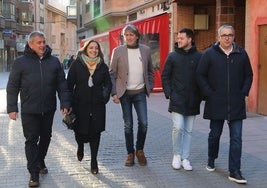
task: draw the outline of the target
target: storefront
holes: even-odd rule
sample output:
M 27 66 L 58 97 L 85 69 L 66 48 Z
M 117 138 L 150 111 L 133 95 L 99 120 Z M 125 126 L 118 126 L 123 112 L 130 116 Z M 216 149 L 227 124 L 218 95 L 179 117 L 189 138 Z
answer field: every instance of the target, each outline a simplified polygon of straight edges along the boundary
M 147 45 L 151 47 L 152 56 L 152 60 L 155 72 L 155 83 L 153 91 L 158 92 L 162 91 L 161 77 L 161 73 L 167 56 L 169 52 L 169 15 L 166 13 L 161 15 L 130 23 L 137 26 L 141 34 L 140 42 Z M 93 39 L 99 41 L 104 54 L 105 54 L 105 62 L 109 65 L 110 56 L 114 48 L 124 43 L 123 38 L 121 32 L 124 26 L 119 27 L 108 32 L 84 39 L 83 41 L 85 41 Z
M 156 92 L 161 92 L 162 90 L 161 77 L 161 73 L 167 56 L 169 52 L 169 15 L 166 13 L 164 14 L 130 23 L 137 26 L 141 34 L 140 42 L 147 45 L 151 47 L 152 56 L 152 60 L 155 72 L 155 83 L 153 91 Z M 97 35 L 84 39 L 81 45 L 86 41 L 94 39 L 100 43 L 105 59 L 105 63 L 109 65 L 110 57 L 114 48 L 124 43 L 123 37 L 121 33 L 122 29 L 123 29 L 124 25 L 117 28 L 107 32 Z

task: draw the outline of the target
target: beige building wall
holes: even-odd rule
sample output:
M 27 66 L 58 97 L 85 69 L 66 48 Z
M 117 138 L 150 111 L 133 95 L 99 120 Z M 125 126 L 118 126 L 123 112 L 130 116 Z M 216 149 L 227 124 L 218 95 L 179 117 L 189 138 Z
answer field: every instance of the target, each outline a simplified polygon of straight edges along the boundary
M 71 55 L 76 54 L 77 48 L 76 42 L 77 38 L 76 31 L 77 29 L 76 22 L 67 19 L 66 8 L 62 7 L 56 7 L 55 1 L 44 0 L 42 5 L 39 0 L 38 0 L 35 3 L 35 19 L 36 20 L 35 30 L 39 30 L 44 32 L 46 36 L 47 43 L 52 49 L 52 54 L 58 57 L 62 63 L 65 58 L 69 58 Z

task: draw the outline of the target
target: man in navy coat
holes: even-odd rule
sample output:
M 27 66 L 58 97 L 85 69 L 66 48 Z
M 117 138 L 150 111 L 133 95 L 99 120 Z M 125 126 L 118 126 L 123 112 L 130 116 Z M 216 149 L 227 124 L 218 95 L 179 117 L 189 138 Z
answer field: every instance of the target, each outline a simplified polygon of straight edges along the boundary
M 197 70 L 197 80 L 205 99 L 204 119 L 210 119 L 210 131 L 208 139 L 208 163 L 206 167 L 208 171 L 214 171 L 215 169 L 214 161 L 218 157 L 220 137 L 223 129 L 223 125 L 226 120 L 229 127 L 230 135 L 229 162 L 228 170 L 230 171 L 229 180 L 239 183 L 245 184 L 247 181 L 241 174 L 240 167 L 241 169 L 242 134 L 242 125 L 243 121 L 246 117 L 246 104 L 245 99 L 249 92 L 252 82 L 253 74 L 249 58 L 245 50 L 239 46 L 234 41 L 235 33 L 234 28 L 230 25 L 222 25 L 218 30 L 218 41 L 205 52 L 200 60 Z

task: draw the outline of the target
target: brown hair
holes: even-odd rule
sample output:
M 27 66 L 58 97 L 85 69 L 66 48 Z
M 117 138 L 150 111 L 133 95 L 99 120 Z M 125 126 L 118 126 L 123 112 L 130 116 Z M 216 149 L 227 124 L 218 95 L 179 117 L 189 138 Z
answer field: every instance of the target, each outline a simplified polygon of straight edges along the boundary
M 87 47 L 93 42 L 95 42 L 97 44 L 99 52 L 98 50 L 98 55 L 103 61 L 104 58 L 103 53 L 101 49 L 101 47 L 99 43 L 100 42 L 98 42 L 95 40 L 89 40 L 91 41 L 86 41 L 83 46 L 83 48 L 82 46 L 79 50 L 79 52 L 84 53 L 86 53 Z

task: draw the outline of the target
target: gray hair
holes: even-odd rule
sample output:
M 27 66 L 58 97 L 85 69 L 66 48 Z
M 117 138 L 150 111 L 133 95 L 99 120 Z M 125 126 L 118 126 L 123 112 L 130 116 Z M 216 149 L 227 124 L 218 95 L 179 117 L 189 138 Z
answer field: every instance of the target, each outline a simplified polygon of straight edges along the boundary
M 44 37 L 45 39 L 45 34 L 43 32 L 39 31 L 34 31 L 29 34 L 28 42 L 32 42 L 35 37 L 37 36 Z
M 138 38 L 139 39 L 140 38 L 140 34 L 138 29 L 135 25 L 129 24 L 125 26 L 122 31 L 123 35 L 125 35 L 125 31 L 129 31 L 135 34 Z
M 220 26 L 218 30 L 218 36 L 220 36 L 222 30 L 225 29 L 231 29 L 233 32 L 234 35 L 235 31 L 233 26 L 228 24 L 223 24 L 225 25 Z

